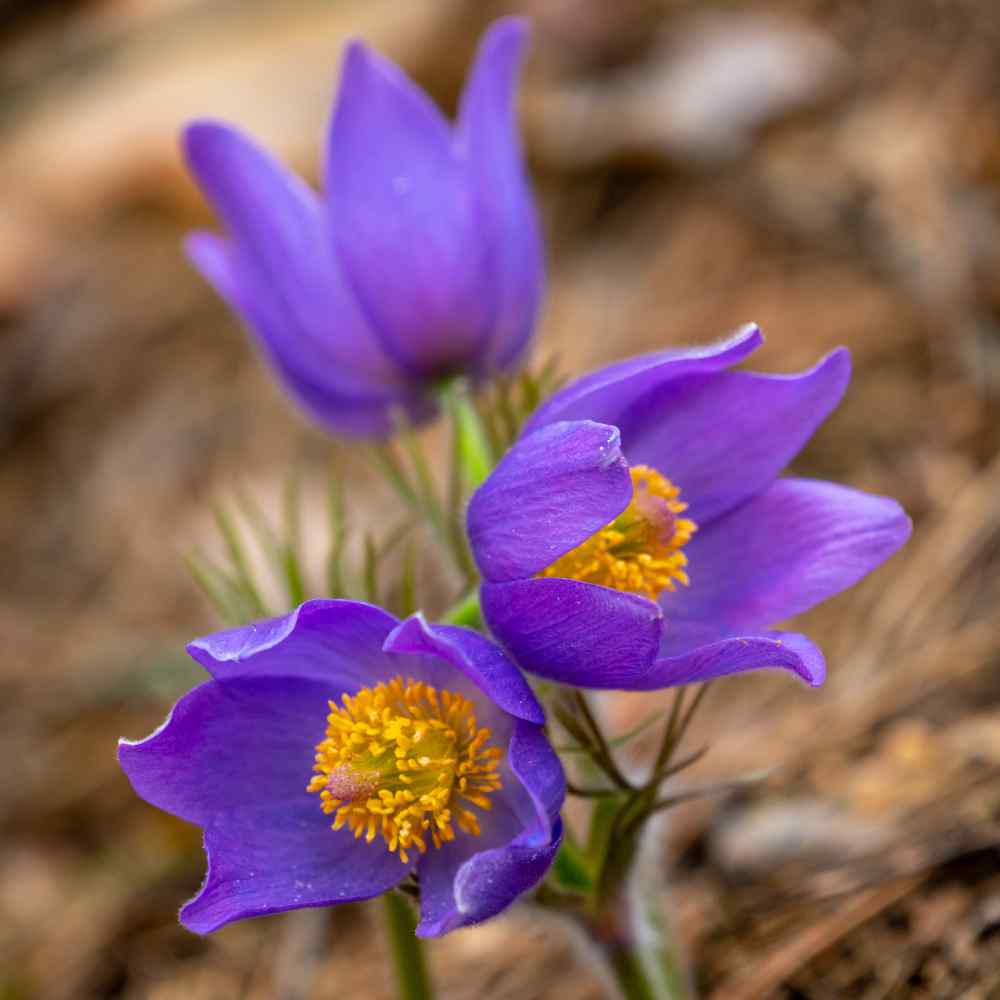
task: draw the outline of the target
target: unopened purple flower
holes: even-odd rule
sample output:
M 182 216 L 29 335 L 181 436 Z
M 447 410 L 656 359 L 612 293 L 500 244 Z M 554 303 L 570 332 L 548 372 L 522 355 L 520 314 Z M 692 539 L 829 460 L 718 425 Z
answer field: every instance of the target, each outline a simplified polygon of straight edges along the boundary
M 145 741 L 120 743 L 119 760 L 137 793 L 156 806 L 202 827 L 209 871 L 199 894 L 181 910 L 181 921 L 194 932 L 207 933 L 235 920 L 310 906 L 325 906 L 377 896 L 416 873 L 422 909 L 417 935 L 434 936 L 496 915 L 544 876 L 559 846 L 565 785 L 560 764 L 543 733 L 543 712 L 522 675 L 495 644 L 467 628 L 428 625 L 418 614 L 401 623 L 378 607 L 346 600 L 315 600 L 282 617 L 193 641 L 188 651 L 213 677 L 180 699 L 163 725 Z
M 334 432 L 376 436 L 390 433 L 398 413 L 417 421 L 434 412 L 434 390 L 444 379 L 459 375 L 474 379 L 513 367 L 522 358 L 533 333 L 543 282 L 542 242 L 520 155 L 513 102 L 517 71 L 526 36 L 524 22 L 504 18 L 487 31 L 463 95 L 457 123 L 453 125 L 397 67 L 356 41 L 347 46 L 330 131 L 321 196 L 231 126 L 208 121 L 191 124 L 184 135 L 188 165 L 229 231 L 226 238 L 196 232 L 186 244 L 191 260 L 256 335 L 264 354 L 288 390 L 315 419 Z
M 823 654 L 803 634 L 772 631 L 767 626 L 804 611 L 855 583 L 889 557 L 910 535 L 910 521 L 896 502 L 823 481 L 776 477 L 840 400 L 849 379 L 849 353 L 837 349 L 808 372 L 788 377 L 726 370 L 749 355 L 763 340 L 757 327 L 747 327 L 725 342 L 704 349 L 667 351 L 622 362 L 581 378 L 551 398 L 533 415 L 520 439 L 470 501 L 468 532 L 483 579 L 480 602 L 489 628 L 524 669 L 561 682 L 592 688 L 655 689 L 763 667 L 784 667 L 815 686 L 825 679 Z

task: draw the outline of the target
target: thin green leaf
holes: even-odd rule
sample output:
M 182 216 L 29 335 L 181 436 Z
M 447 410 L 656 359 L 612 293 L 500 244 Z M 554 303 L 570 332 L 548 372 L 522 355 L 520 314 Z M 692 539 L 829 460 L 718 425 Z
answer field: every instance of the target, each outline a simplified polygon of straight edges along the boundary
M 593 880 L 585 854 L 571 838 L 564 834 L 563 842 L 553 863 L 552 878 L 560 888 L 574 892 L 587 893 L 593 888 Z
M 509 379 L 499 379 L 497 385 L 497 390 L 495 396 L 496 412 L 501 424 L 504 448 L 504 452 L 513 443 L 517 436 L 520 426 L 520 422 L 517 417 L 512 397 L 513 385 Z
M 407 425 L 400 428 L 398 437 L 401 445 L 408 459 L 415 481 L 415 487 L 421 511 L 434 523 L 441 528 L 444 524 L 444 513 L 440 503 L 430 469 L 417 435 L 411 427 Z
M 326 583 L 329 596 L 334 597 L 345 596 L 345 588 L 343 566 L 343 560 L 347 531 L 342 488 L 338 479 L 331 475 L 328 492 L 328 509 L 330 541 L 326 564 Z
M 651 776 L 649 784 L 652 787 L 657 787 L 665 780 L 670 777 L 691 766 L 704 757 L 709 752 L 709 747 L 705 746 L 674 763 Z
M 498 431 L 496 416 L 493 407 L 481 399 L 476 403 L 479 416 L 488 438 L 492 454 L 499 456 L 505 451 L 504 443 Z
M 665 713 L 661 711 L 652 714 L 626 733 L 607 741 L 609 747 L 617 749 L 626 745 L 665 717 Z M 555 746 L 555 750 L 561 753 L 577 754 L 588 752 L 585 748 L 574 745 Z
M 377 546 L 377 555 L 380 560 L 389 556 L 393 556 L 397 547 L 415 526 L 413 518 L 407 517 L 397 523 L 383 538 Z
M 232 577 L 245 594 L 252 616 L 262 617 L 268 613 L 266 607 L 254 581 L 240 532 L 233 517 L 219 504 L 214 504 L 213 509 L 214 519 L 222 537 L 232 570 Z
M 196 553 L 189 553 L 184 556 L 184 561 L 193 578 L 225 625 L 240 625 L 252 616 L 249 610 L 245 591 L 223 571 Z
M 291 546 L 286 546 L 283 555 L 283 577 L 290 604 L 295 607 L 307 599 L 307 591 L 304 572 L 298 553 Z
M 664 810 L 681 803 L 695 799 L 727 794 L 747 788 L 766 780 L 774 773 L 775 768 L 764 768 L 733 780 L 716 784 L 706 785 L 690 788 L 663 799 L 654 802 L 648 810 L 648 815 Z
M 402 617 L 407 617 L 415 612 L 418 608 L 416 589 L 416 574 L 417 552 L 415 544 L 411 538 L 405 548 L 400 579 L 400 605 Z
M 522 422 L 537 408 L 541 398 L 541 386 L 539 380 L 526 370 L 522 376 L 519 383 L 520 393 L 520 414 Z
M 482 618 L 478 590 L 473 590 L 447 611 L 442 617 L 442 621 L 452 624 L 456 624 L 478 629 L 482 629 Z
M 611 797 L 620 798 L 622 792 L 611 787 L 595 788 L 589 788 L 575 785 L 571 782 L 566 782 L 566 789 L 568 794 L 578 797 L 592 799 L 599 799 Z
M 381 444 L 373 446 L 368 453 L 379 470 L 404 503 L 412 509 L 418 512 L 422 512 L 421 503 L 417 492 L 406 473 L 391 445 Z
M 457 456 L 466 484 L 473 488 L 478 487 L 488 476 L 494 464 L 494 457 L 485 432 L 476 409 L 471 402 L 464 385 L 453 385 L 448 393 L 447 400 L 456 442 Z
M 610 747 L 618 748 L 626 745 L 658 722 L 663 719 L 665 713 L 661 711 L 653 713 L 632 729 L 623 734 L 608 741 Z
M 586 855 L 592 865 L 599 865 L 608 856 L 610 840 L 620 812 L 623 806 L 623 798 L 604 798 L 597 800 L 592 810 Z
M 378 571 L 378 555 L 376 542 L 371 533 L 365 533 L 363 548 L 363 584 L 365 600 L 373 604 L 377 604 L 379 600 Z
M 294 606 L 303 602 L 306 597 L 305 579 L 300 554 L 301 520 L 301 501 L 300 480 L 297 472 L 293 471 L 286 480 L 283 498 L 283 524 L 282 567 L 284 583 L 290 604 Z
M 456 420 L 452 418 L 450 433 L 449 464 L 447 492 L 447 513 L 449 524 L 455 524 L 461 519 L 464 499 L 463 478 L 463 464 L 461 430 Z
M 267 558 L 272 570 L 276 574 L 280 574 L 282 557 L 280 541 L 275 531 L 250 493 L 243 489 L 238 489 L 235 493 L 236 506 L 249 526 L 255 542 Z

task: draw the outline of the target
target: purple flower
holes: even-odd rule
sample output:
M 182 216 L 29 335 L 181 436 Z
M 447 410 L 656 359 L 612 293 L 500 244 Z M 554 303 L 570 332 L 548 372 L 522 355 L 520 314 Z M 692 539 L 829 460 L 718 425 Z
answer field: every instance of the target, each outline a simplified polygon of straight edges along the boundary
M 228 230 L 228 238 L 195 232 L 186 243 L 192 262 L 255 333 L 265 356 L 291 394 L 315 419 L 334 432 L 376 436 L 390 433 L 397 411 L 416 421 L 434 413 L 434 388 L 456 374 L 475 379 L 515 366 L 525 352 L 535 326 L 543 280 L 542 242 L 522 164 L 513 105 L 517 71 L 526 36 L 524 22 L 507 18 L 494 24 L 484 38 L 454 126 L 398 68 L 357 41 L 347 47 L 331 125 L 321 197 L 234 128 L 207 120 L 189 125 L 184 138 L 189 167 Z
M 162 726 L 144 741 L 120 743 L 119 760 L 137 793 L 155 806 L 203 827 L 209 871 L 199 894 L 181 910 L 180 920 L 192 931 L 205 934 L 235 920 L 310 906 L 324 906 L 377 896 L 414 874 L 419 878 L 421 906 L 420 936 L 434 936 L 496 915 L 544 876 L 560 844 L 564 780 L 560 764 L 543 733 L 543 712 L 525 680 L 497 646 L 474 631 L 452 626 L 429 626 L 419 614 L 401 623 L 378 607 L 346 600 L 313 600 L 284 616 L 193 641 L 188 651 L 213 677 L 180 699 Z
M 757 668 L 784 667 L 814 686 L 823 683 L 825 667 L 821 652 L 802 634 L 769 630 L 767 626 L 804 611 L 855 583 L 889 557 L 910 535 L 910 521 L 896 502 L 823 481 L 776 477 L 838 403 L 849 381 L 849 355 L 841 348 L 801 375 L 781 376 L 726 370 L 762 343 L 760 331 L 751 325 L 723 343 L 696 350 L 671 350 L 625 361 L 580 378 L 539 407 L 519 440 L 469 502 L 468 532 L 482 576 L 481 604 L 489 628 L 523 668 L 553 680 L 585 687 L 647 690 L 700 681 Z

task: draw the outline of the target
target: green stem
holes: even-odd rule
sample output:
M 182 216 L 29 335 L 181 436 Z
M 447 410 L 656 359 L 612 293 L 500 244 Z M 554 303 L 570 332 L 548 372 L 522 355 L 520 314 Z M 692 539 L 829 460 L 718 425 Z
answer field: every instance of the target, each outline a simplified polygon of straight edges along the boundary
M 449 624 L 463 625 L 477 629 L 482 629 L 482 621 L 478 589 L 471 592 L 447 611 L 442 617 L 442 621 Z
M 662 995 L 649 980 L 644 967 L 637 953 L 626 946 L 605 949 L 606 956 L 610 970 L 624 1000 L 662 1000 Z
M 666 885 L 658 845 L 658 822 L 643 822 L 633 825 L 627 821 L 629 807 L 627 803 L 619 808 L 603 841 L 603 849 L 597 857 L 599 867 L 589 904 L 581 915 L 584 925 L 599 948 L 624 1000 L 692 1000 L 693 994 L 682 957 L 665 910 Z M 602 801 L 595 813 L 606 804 Z
M 693 1000 L 693 991 L 689 973 L 665 905 L 665 900 L 656 883 L 640 877 L 634 890 L 637 927 L 637 952 L 652 981 L 658 984 L 663 996 L 678 1000 Z
M 468 486 L 475 490 L 486 479 L 495 464 L 492 449 L 485 428 L 478 412 L 471 400 L 466 385 L 459 383 L 448 384 L 444 392 L 447 406 L 453 422 L 459 462 Z
M 415 936 L 416 920 L 411 903 L 397 892 L 390 891 L 383 896 L 385 921 L 392 959 L 396 990 L 398 1000 L 431 1000 L 433 993 L 428 973 L 421 940 Z
M 692 1000 L 693 994 L 681 954 L 666 916 L 661 891 L 660 879 L 644 877 L 641 864 L 619 896 L 612 900 L 596 922 L 599 931 L 595 934 L 611 973 L 624 1000 Z

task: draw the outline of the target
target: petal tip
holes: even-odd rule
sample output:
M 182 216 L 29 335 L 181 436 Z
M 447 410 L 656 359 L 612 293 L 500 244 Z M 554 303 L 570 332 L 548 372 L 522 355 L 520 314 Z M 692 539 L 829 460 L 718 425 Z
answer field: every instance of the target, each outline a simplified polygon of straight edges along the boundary
M 338 95 L 335 114 L 345 102 L 366 101 L 369 97 L 357 97 L 357 91 L 386 85 L 406 91 L 422 93 L 400 67 L 377 51 L 361 38 L 352 38 L 347 41 L 343 48 Z
M 213 155 L 219 144 L 234 139 L 239 142 L 243 138 L 236 128 L 217 119 L 205 118 L 191 120 L 183 128 L 181 134 L 181 146 L 187 163 L 196 173 L 204 164 L 205 160 Z
M 520 47 L 527 41 L 531 34 L 531 22 L 527 17 L 516 15 L 509 15 L 498 19 L 489 26 L 482 37 L 481 47 L 485 50 L 509 45 Z
M 383 652 L 390 652 L 411 653 L 416 651 L 413 644 L 414 640 L 419 640 L 429 641 L 433 639 L 430 626 L 423 612 L 418 610 L 394 626 L 386 636 L 382 646 Z
M 753 350 L 763 344 L 765 339 L 762 331 L 759 325 L 755 322 L 748 322 L 740 327 L 728 338 L 723 342 L 733 345 L 740 344 L 744 344 L 752 345 Z
M 231 920 L 223 919 L 213 919 L 203 911 L 199 904 L 208 883 L 208 872 L 206 872 L 205 880 L 198 894 L 182 906 L 178 914 L 178 919 L 182 926 L 189 931 L 200 936 L 205 936 L 219 929 Z M 211 865 L 211 858 L 208 863 Z
M 840 384 L 841 396 L 846 389 L 852 374 L 852 357 L 849 349 L 844 346 L 838 346 L 821 359 L 814 370 L 823 370 L 829 373 Z
M 366 68 L 371 60 L 372 52 L 362 38 L 350 38 L 345 44 L 342 51 L 341 68 L 342 75 L 357 72 Z

